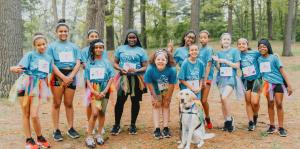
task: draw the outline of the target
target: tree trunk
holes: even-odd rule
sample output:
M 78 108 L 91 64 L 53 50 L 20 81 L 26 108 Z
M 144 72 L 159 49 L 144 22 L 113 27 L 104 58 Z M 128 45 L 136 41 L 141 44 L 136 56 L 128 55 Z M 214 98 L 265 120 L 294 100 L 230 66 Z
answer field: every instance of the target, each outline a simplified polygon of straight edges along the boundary
M 95 26 L 100 35 L 99 38 L 103 40 L 104 38 L 104 27 L 105 11 L 105 1 L 101 0 L 97 0 L 96 2 L 97 10 L 96 16 L 95 20 L 96 20 Z
M 259 0 L 258 4 L 259 10 L 259 21 L 258 25 L 259 23 L 258 36 L 260 38 L 262 38 L 263 33 L 262 28 L 263 30 L 263 23 L 262 8 L 262 0 Z
M 22 30 L 21 5 L 21 1 L 19 0 L 0 0 L 1 5 L 0 6 L 0 69 L 1 67 L 0 76 L 0 97 L 8 97 L 10 89 L 13 83 L 17 78 L 17 75 L 13 74 L 9 71 L 9 67 L 17 64 L 23 55 L 22 44 Z
M 145 49 L 147 48 L 147 40 L 146 25 L 146 0 L 140 0 L 141 14 L 140 13 L 141 17 L 141 30 L 142 44 Z
M 66 0 L 63 0 L 62 3 L 62 18 L 65 18 L 65 14 L 66 4 Z
M 297 0 L 295 0 L 295 11 L 293 20 L 292 35 L 292 43 L 295 43 L 296 41 L 296 33 L 297 21 L 297 17 L 298 5 L 299 1 Z
M 161 21 L 162 28 L 164 28 L 162 31 L 161 38 L 160 37 L 161 41 L 160 39 L 161 44 L 160 42 L 160 47 L 165 46 L 167 44 L 168 40 L 168 34 L 166 29 L 165 28 L 167 28 L 167 4 L 168 1 L 167 0 L 163 0 L 161 4 L 162 12 L 162 21 L 161 19 L 162 23 Z
M 110 3 L 108 3 L 108 0 L 106 0 L 106 8 L 105 15 L 107 16 L 106 19 L 107 19 L 105 23 L 106 23 L 106 44 L 107 50 L 113 50 L 115 49 L 114 44 L 114 16 L 115 0 L 110 0 Z
M 87 10 L 86 17 L 86 25 L 87 31 L 91 29 L 95 29 L 95 17 L 97 12 L 96 5 L 96 1 L 94 0 L 88 0 Z
M 272 11 L 272 7 L 271 7 L 272 5 L 271 0 L 267 0 L 267 13 L 268 27 L 268 37 L 271 41 L 273 38 L 273 30 L 272 32 L 273 28 L 272 26 L 273 26 Z
M 229 0 L 228 7 L 228 23 L 227 32 L 231 34 L 232 36 L 233 30 L 233 25 L 232 18 L 233 14 L 232 16 L 233 12 L 233 2 L 232 1 L 234 0 Z
M 54 20 L 55 23 L 59 21 L 58 20 L 57 7 L 56 0 L 52 0 L 52 8 Z
M 293 56 L 291 49 L 292 35 L 292 30 L 294 14 L 295 12 L 294 13 L 295 7 L 295 0 L 289 0 L 288 3 L 288 14 L 286 14 L 287 17 L 285 29 L 286 32 L 285 32 L 283 48 L 282 56 Z
M 252 22 L 251 20 L 252 25 L 251 29 L 252 27 L 252 40 L 256 40 L 257 39 L 256 34 L 255 17 L 254 4 L 255 6 L 254 0 L 251 0 L 251 18 Z
M 200 0 L 192 0 L 191 7 L 191 29 L 195 31 L 198 36 L 199 30 L 199 22 L 200 6 Z
M 124 8 L 123 9 L 123 26 L 122 37 L 122 41 L 123 43 L 125 39 L 124 39 L 128 30 L 128 29 L 132 29 L 133 27 L 134 18 L 133 14 L 134 0 L 124 0 L 123 3 Z

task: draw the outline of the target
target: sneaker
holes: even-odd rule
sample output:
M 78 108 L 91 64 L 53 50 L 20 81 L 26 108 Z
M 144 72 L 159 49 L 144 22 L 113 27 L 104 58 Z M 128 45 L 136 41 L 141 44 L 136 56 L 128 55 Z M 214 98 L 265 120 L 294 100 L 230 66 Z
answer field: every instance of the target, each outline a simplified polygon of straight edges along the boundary
M 53 134 L 54 141 L 62 141 L 63 139 L 63 137 L 60 130 L 58 128 Z
M 213 127 L 213 126 L 209 117 L 207 118 L 205 118 L 207 128 L 210 129 L 214 128 Z
M 163 133 L 163 137 L 166 138 L 170 138 L 171 136 L 170 131 L 168 127 L 164 127 L 162 133 Z
M 129 125 L 131 126 L 127 129 L 129 130 L 129 134 L 134 135 L 138 134 L 137 133 L 137 129 L 135 125 Z
M 98 135 L 100 134 L 96 135 L 95 139 L 96 137 L 96 141 L 98 145 L 103 145 L 104 143 L 104 141 L 102 135 Z
M 258 117 L 258 115 L 254 115 L 253 118 L 254 125 L 256 126 Z
M 50 143 L 42 136 L 38 136 L 37 139 L 37 143 L 39 147 L 45 149 L 46 148 L 50 148 Z
M 113 125 L 113 127 L 110 133 L 112 134 L 110 135 L 118 135 L 121 131 L 121 130 L 119 125 Z
M 235 129 L 234 123 L 234 119 L 233 116 L 231 121 L 228 121 L 228 132 L 233 132 Z
M 221 129 L 224 131 L 228 131 L 229 123 L 229 121 L 225 121 L 224 124 L 223 128 Z
M 67 135 L 73 139 L 75 139 L 80 137 L 78 132 L 72 127 L 67 131 Z
M 248 126 L 248 131 L 254 131 L 255 127 L 254 122 L 253 121 L 249 121 Z
M 35 142 L 33 138 L 29 138 L 26 140 L 25 149 L 38 149 L 39 148 L 37 144 Z
M 287 137 L 287 132 L 284 128 L 280 127 L 279 128 L 278 130 L 280 137 Z
M 96 146 L 95 142 L 92 136 L 90 136 L 86 138 L 85 142 L 87 147 L 90 148 L 95 148 Z
M 276 130 L 274 125 L 270 125 L 269 129 L 267 131 L 268 134 L 273 134 L 275 131 Z
M 161 133 L 160 128 L 156 128 L 154 132 L 154 135 L 155 139 L 162 139 L 163 137 Z

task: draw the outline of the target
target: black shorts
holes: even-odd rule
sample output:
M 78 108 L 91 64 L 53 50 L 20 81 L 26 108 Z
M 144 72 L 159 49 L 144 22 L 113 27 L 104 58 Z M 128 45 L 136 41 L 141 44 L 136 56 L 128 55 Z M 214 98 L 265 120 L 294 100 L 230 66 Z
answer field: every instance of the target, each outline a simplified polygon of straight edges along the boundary
M 273 90 L 274 93 L 284 93 L 284 91 L 282 85 L 283 84 L 275 84 L 275 86 Z
M 51 85 L 54 86 L 61 86 L 62 81 L 57 75 L 53 74 L 55 76 L 52 76 Z M 69 86 L 68 84 L 67 88 L 74 89 L 75 91 L 76 87 L 76 78 L 75 76 L 73 81 Z M 60 73 L 61 71 L 65 76 L 69 75 L 72 71 L 73 70 L 68 70 L 60 69 Z
M 252 92 L 253 85 L 255 80 L 244 80 L 247 82 L 243 84 L 247 84 L 245 86 L 245 89 L 246 91 L 251 90 Z

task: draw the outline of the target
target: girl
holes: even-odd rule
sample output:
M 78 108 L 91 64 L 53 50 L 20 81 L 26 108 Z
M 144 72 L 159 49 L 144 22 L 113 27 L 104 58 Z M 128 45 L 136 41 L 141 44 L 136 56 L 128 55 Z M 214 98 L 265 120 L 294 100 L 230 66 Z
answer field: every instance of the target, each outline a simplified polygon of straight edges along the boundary
M 199 42 L 201 43 L 202 47 L 200 48 L 200 52 L 199 56 L 202 61 L 204 64 L 205 71 L 205 75 L 203 83 L 203 87 L 201 91 L 201 100 L 203 107 L 205 115 L 205 121 L 208 129 L 212 129 L 213 127 L 213 126 L 210 119 L 209 110 L 209 105 L 207 101 L 208 95 L 210 90 L 213 77 L 214 71 L 213 67 L 211 67 L 212 63 L 212 59 L 213 49 L 210 47 L 208 45 L 210 35 L 208 31 L 206 30 L 204 30 L 199 33 Z
M 53 137 L 55 141 L 62 141 L 63 139 L 61 132 L 59 128 L 59 118 L 60 106 L 62 101 L 62 97 L 64 97 L 64 104 L 65 106 L 68 125 L 68 129 L 67 133 L 69 137 L 73 138 L 79 138 L 79 134 L 73 127 L 74 113 L 73 104 L 73 100 L 76 87 L 76 80 L 75 76 L 79 69 L 80 65 L 80 52 L 78 47 L 74 44 L 69 41 L 68 40 L 69 26 L 66 24 L 64 19 L 60 19 L 56 27 L 56 33 L 58 40 L 50 44 L 47 52 L 54 60 L 53 73 L 51 80 L 51 89 L 54 97 L 53 100 L 52 113 L 52 117 L 54 129 Z
M 234 89 L 239 89 L 241 88 L 237 87 L 238 84 L 238 80 L 236 71 L 240 66 L 240 53 L 237 49 L 231 48 L 231 41 L 232 39 L 230 34 L 228 33 L 223 33 L 221 36 L 221 45 L 222 49 L 218 52 L 216 56 L 212 56 L 213 60 L 217 62 L 216 66 L 218 70 L 217 77 L 217 82 L 216 82 L 220 92 L 220 96 L 222 105 L 222 109 L 224 120 L 225 120 L 223 130 L 226 131 L 230 132 L 234 131 L 234 120 L 231 114 L 229 99 L 230 96 Z
M 164 49 L 155 52 L 150 59 L 149 62 L 151 64 L 147 69 L 145 75 L 144 74 L 145 82 L 150 92 L 152 97 L 153 115 L 153 121 L 155 129 L 154 134 L 155 139 L 159 139 L 163 137 L 167 138 L 171 137 L 170 131 L 168 125 L 170 114 L 170 105 L 171 99 L 174 89 L 174 87 L 177 82 L 176 71 L 176 67 L 175 69 L 176 64 L 170 52 Z M 162 135 L 159 126 L 160 116 L 160 111 L 162 111 L 163 119 L 163 127 Z
M 87 81 L 87 85 L 90 91 L 87 94 L 87 103 L 90 103 L 92 108 L 92 115 L 89 119 L 88 134 L 86 141 L 86 145 L 91 148 L 95 148 L 96 146 L 94 139 L 92 135 L 92 132 L 95 126 L 95 123 L 98 117 L 99 124 L 98 127 L 98 133 L 96 136 L 96 140 L 97 144 L 104 144 L 104 141 L 101 132 L 104 125 L 105 117 L 105 113 L 108 101 L 109 96 L 109 92 L 108 92 L 113 80 L 114 72 L 113 68 L 111 64 L 107 59 L 103 58 L 104 44 L 102 40 L 98 39 L 92 41 L 90 45 L 90 49 L 91 57 L 89 61 L 86 66 L 85 73 L 85 78 Z
M 118 135 L 120 131 L 120 122 L 123 111 L 124 105 L 126 101 L 128 96 L 130 95 L 132 104 L 131 111 L 131 123 L 129 129 L 129 134 L 137 134 L 137 131 L 135 123 L 139 112 L 140 107 L 140 103 L 139 103 L 142 99 L 142 95 L 146 88 L 143 82 L 143 76 L 142 76 L 146 69 L 147 65 L 147 59 L 148 61 L 147 55 L 145 51 L 142 47 L 139 40 L 137 32 L 133 30 L 129 30 L 125 37 L 124 45 L 118 47 L 115 53 L 114 68 L 120 72 L 116 79 L 118 93 L 117 94 L 117 101 L 115 107 L 115 123 L 111 131 L 111 135 Z
M 43 136 L 41 130 L 41 126 L 38 114 L 42 99 L 48 99 L 50 96 L 50 91 L 48 87 L 48 75 L 52 70 L 52 65 L 53 61 L 52 58 L 45 54 L 47 46 L 47 41 L 45 37 L 40 33 L 36 33 L 33 39 L 33 45 L 35 48 L 35 50 L 31 51 L 24 56 L 21 60 L 18 65 L 10 68 L 10 71 L 17 73 L 23 73 L 20 77 L 16 82 L 18 93 L 17 93 L 19 101 L 21 106 L 23 122 L 23 129 L 25 134 L 26 140 L 25 149 L 38 149 L 39 147 L 44 148 L 50 148 L 50 144 L 48 142 Z M 37 135 L 37 144 L 31 135 L 30 118 L 36 135 Z
M 196 33 L 193 31 L 189 31 L 185 33 L 183 37 L 182 42 L 179 48 L 176 49 L 174 53 L 174 58 L 179 67 L 181 67 L 182 63 L 184 60 L 184 59 L 188 57 L 189 51 L 188 47 L 193 44 L 195 43 L 196 39 Z
M 260 52 L 261 56 L 258 58 L 258 62 L 260 67 L 260 71 L 263 79 L 265 81 L 263 86 L 263 90 L 265 94 L 268 101 L 268 110 L 270 122 L 270 126 L 268 130 L 267 129 L 267 133 L 272 134 L 275 132 L 274 117 L 275 114 L 274 109 L 274 102 L 275 102 L 277 110 L 278 123 L 279 127 L 278 131 L 281 137 L 285 137 L 287 136 L 287 132 L 286 131 L 283 127 L 283 122 L 284 114 L 282 102 L 283 100 L 283 93 L 286 92 L 286 86 L 287 88 L 288 95 L 292 95 L 292 88 L 288 78 L 285 71 L 284 72 L 283 66 L 278 56 L 273 55 L 273 53 L 271 45 L 267 39 L 261 39 L 258 43 L 258 48 Z
M 262 81 L 260 74 L 259 67 L 257 60 L 260 55 L 259 51 L 249 48 L 247 39 L 243 38 L 240 38 L 237 43 L 237 47 L 241 52 L 241 63 L 240 67 L 242 71 L 242 78 L 243 82 L 246 92 L 245 96 L 246 104 L 246 110 L 249 121 L 248 126 L 248 130 L 252 132 L 255 128 L 257 123 L 258 113 L 260 106 L 259 104 L 260 98 L 261 89 Z
M 197 45 L 195 45 L 193 44 L 189 46 L 189 57 L 183 61 L 178 76 L 179 82 L 180 80 L 180 89 L 189 89 L 194 92 L 198 99 L 200 100 L 201 96 L 201 89 L 204 76 L 204 65 L 202 61 L 198 58 L 199 50 Z

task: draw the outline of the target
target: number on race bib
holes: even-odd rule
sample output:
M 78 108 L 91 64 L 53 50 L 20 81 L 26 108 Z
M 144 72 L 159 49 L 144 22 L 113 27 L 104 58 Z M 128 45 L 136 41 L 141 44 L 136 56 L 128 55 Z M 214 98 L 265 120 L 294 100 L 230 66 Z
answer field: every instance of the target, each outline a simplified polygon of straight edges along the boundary
M 256 74 L 256 71 L 254 65 L 250 65 L 252 66 L 249 66 L 242 68 L 243 73 L 244 77 L 247 77 L 252 76 Z
M 104 79 L 105 69 L 103 68 L 91 68 L 90 71 L 90 78 L 91 80 L 100 79 Z
M 45 60 L 41 60 L 43 59 L 39 60 L 38 61 L 38 71 L 42 72 L 49 73 L 49 62 L 48 62 Z
M 261 73 L 266 72 L 271 72 L 271 67 L 270 62 L 262 62 L 264 63 L 260 63 L 260 72 L 263 72 Z
M 232 67 L 220 67 L 220 75 L 223 76 L 232 76 L 233 75 L 233 71 Z
M 74 61 L 73 54 L 72 52 L 60 52 L 59 54 L 59 58 L 60 62 L 73 62 Z

